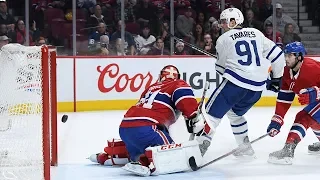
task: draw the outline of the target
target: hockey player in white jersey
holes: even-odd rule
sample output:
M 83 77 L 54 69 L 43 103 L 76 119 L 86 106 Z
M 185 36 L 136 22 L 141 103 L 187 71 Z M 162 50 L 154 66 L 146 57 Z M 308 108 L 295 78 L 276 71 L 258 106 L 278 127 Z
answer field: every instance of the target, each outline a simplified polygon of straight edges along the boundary
M 254 28 L 241 28 L 244 18 L 242 12 L 236 8 L 228 8 L 223 11 L 220 16 L 220 26 L 225 32 L 218 39 L 216 45 L 217 54 L 216 71 L 223 77 L 223 81 L 214 91 L 206 104 L 206 110 L 212 123 L 217 127 L 220 123 L 222 118 L 226 113 L 229 118 L 233 133 L 240 148 L 240 150 L 232 154 L 237 157 L 248 156 L 254 156 L 254 151 L 249 143 L 247 122 L 243 115 L 260 99 L 262 92 L 266 87 L 266 81 L 269 75 L 268 70 L 271 64 L 272 70 L 271 84 L 267 87 L 268 90 L 278 91 L 280 80 L 283 74 L 285 63 L 283 52 L 275 43 L 264 36 L 262 32 Z

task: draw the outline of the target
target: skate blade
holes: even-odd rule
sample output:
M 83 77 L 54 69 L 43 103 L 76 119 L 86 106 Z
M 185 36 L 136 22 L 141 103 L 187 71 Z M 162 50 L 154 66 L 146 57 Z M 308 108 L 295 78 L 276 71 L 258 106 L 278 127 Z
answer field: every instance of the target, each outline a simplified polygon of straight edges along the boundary
M 237 155 L 239 156 L 235 155 L 234 156 L 237 160 L 244 161 L 252 161 L 258 158 L 257 157 L 256 155 Z
M 287 157 L 281 159 L 274 157 L 269 157 L 268 162 L 269 163 L 273 164 L 288 165 L 292 165 L 292 162 L 293 158 Z
M 131 164 L 132 163 L 128 163 L 124 166 L 120 168 L 124 170 L 125 170 L 139 176 L 144 176 L 142 177 L 150 176 L 151 173 L 149 168 L 141 165 Z
M 320 151 L 312 151 L 308 150 L 308 154 L 311 155 L 320 155 Z

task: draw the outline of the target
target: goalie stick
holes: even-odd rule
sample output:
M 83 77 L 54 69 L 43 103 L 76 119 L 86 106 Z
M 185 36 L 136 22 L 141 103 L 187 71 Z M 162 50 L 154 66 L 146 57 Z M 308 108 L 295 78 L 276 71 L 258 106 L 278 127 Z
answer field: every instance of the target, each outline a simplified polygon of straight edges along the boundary
M 195 171 L 196 171 L 207 166 L 216 162 L 230 155 L 239 150 L 239 146 L 238 148 L 234 149 L 231 151 L 215 159 L 214 159 L 211 161 L 200 166 L 197 166 L 196 162 L 194 157 L 192 155 L 189 159 L 189 164 L 192 170 Z M 266 134 L 265 134 L 261 136 L 250 142 L 252 144 L 264 138 L 270 134 L 268 133 Z
M 198 109 L 197 110 L 198 114 L 201 114 L 202 117 L 205 121 L 205 118 L 202 112 L 202 108 L 205 98 L 206 93 L 209 88 L 210 84 L 208 81 L 206 81 L 203 91 L 201 99 L 198 105 Z M 189 139 L 189 140 L 193 140 L 195 136 L 195 134 L 193 133 L 191 133 Z

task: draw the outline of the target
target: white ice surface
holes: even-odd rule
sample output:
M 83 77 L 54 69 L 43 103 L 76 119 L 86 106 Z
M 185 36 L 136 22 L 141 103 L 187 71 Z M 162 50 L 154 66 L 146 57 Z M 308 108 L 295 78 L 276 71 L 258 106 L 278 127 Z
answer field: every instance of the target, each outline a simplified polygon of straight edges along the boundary
M 189 172 L 143 178 L 131 175 L 118 167 L 107 167 L 93 164 L 86 158 L 92 154 L 103 151 L 103 147 L 106 145 L 107 139 L 114 138 L 119 138 L 118 129 L 124 111 L 116 111 L 68 113 L 69 117 L 68 121 L 64 123 L 59 122 L 59 146 L 58 167 L 51 167 L 52 180 L 101 180 L 112 179 L 116 180 L 129 179 L 152 179 L 171 180 L 186 179 L 190 180 L 195 179 L 204 180 L 208 179 L 212 180 L 219 179 L 244 180 L 271 180 L 275 179 L 284 180 L 284 179 L 293 180 L 302 178 L 315 180 L 320 178 L 320 156 L 307 154 L 307 146 L 318 140 L 309 128 L 306 136 L 296 149 L 294 163 L 293 165 L 275 165 L 267 163 L 269 153 L 281 149 L 283 146 L 289 130 L 294 120 L 296 114 L 302 107 L 293 107 L 288 113 L 285 119 L 285 125 L 283 126 L 279 135 L 273 138 L 267 137 L 254 144 L 253 147 L 256 151 L 257 159 L 250 161 L 243 161 L 230 156 L 196 172 Z M 212 144 L 205 156 L 205 160 L 209 161 L 232 150 L 236 145 L 228 119 L 224 117 L 223 121 L 217 129 L 216 135 L 213 139 Z M 253 108 L 247 113 L 246 117 L 248 121 L 250 141 L 264 134 L 274 112 L 274 108 Z M 169 129 L 175 142 L 181 142 L 188 139 L 188 135 L 183 121 L 181 119 Z M 63 115 L 59 113 L 59 118 Z

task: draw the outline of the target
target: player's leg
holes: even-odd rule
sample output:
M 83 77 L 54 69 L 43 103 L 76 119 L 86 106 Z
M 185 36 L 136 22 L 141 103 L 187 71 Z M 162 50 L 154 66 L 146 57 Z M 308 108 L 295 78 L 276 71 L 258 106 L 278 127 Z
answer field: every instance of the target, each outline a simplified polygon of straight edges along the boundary
M 308 146 L 308 150 L 309 154 L 320 154 L 320 123 L 317 121 L 318 122 L 314 121 L 314 123 L 313 123 L 309 126 L 313 129 L 312 130 L 316 136 L 318 140 L 318 141 Z
M 144 155 L 146 147 L 151 147 L 161 145 L 168 145 L 173 143 L 173 141 L 166 129 L 162 127 L 160 128 L 155 125 L 151 125 L 153 126 L 148 126 L 132 128 L 120 128 L 120 137 L 122 138 L 126 145 L 131 161 L 124 166 L 123 169 L 141 176 L 147 176 L 151 174 L 154 167 L 149 167 L 150 163 L 147 158 L 146 159 Z
M 314 143 L 313 144 L 308 146 L 308 152 L 311 154 L 320 154 L 320 109 L 320 103 L 313 108 L 311 110 L 307 109 L 309 113 L 314 120 L 315 121 L 311 121 L 310 126 L 316 136 L 319 141 Z
M 256 91 L 246 90 L 246 95 L 228 111 L 227 115 L 230 121 L 230 124 L 237 143 L 238 143 L 239 147 L 240 147 L 239 151 L 238 151 L 233 154 L 237 157 L 248 156 L 252 156 L 254 155 L 254 151 L 252 147 L 251 146 L 248 136 L 248 128 L 247 121 L 244 116 L 247 112 L 260 98 L 262 92 L 260 91 Z
M 121 139 L 112 139 L 107 141 L 107 145 L 104 149 L 104 152 L 93 154 L 88 158 L 90 160 L 95 163 L 108 166 L 117 165 L 124 165 L 129 162 L 129 157 L 128 152 L 124 143 Z
M 317 129 L 319 128 L 320 116 L 320 104 L 319 102 L 315 102 L 310 104 L 297 114 L 294 123 L 291 128 L 287 137 L 287 139 L 284 148 L 278 151 L 274 152 L 269 155 L 269 159 L 268 162 L 276 164 L 286 164 L 291 165 L 293 160 L 294 156 L 295 149 L 299 142 L 305 137 L 307 129 L 310 127 L 313 129 Z

